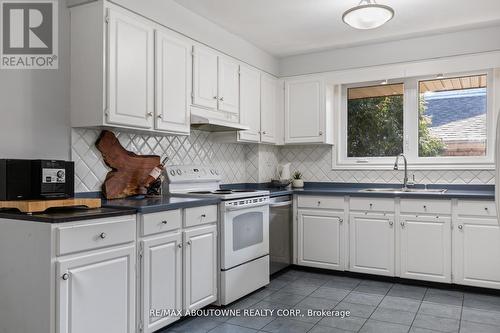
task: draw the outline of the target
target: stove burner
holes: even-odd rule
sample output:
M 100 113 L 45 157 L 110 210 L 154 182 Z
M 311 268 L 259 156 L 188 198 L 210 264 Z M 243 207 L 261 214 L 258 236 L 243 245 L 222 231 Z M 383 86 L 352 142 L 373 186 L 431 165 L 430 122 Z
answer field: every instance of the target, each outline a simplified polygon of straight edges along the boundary
M 238 193 L 251 192 L 255 192 L 258 190 L 252 189 L 235 189 L 231 191 L 234 193 Z
M 213 192 L 209 191 L 191 191 L 193 192 L 189 192 L 187 193 L 194 194 L 210 194 Z

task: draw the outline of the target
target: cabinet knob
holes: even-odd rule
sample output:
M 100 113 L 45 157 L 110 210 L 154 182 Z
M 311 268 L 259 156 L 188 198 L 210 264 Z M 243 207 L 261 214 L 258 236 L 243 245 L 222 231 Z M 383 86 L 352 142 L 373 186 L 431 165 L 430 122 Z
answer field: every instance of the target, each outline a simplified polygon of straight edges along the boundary
M 176 246 L 179 248 L 182 248 L 182 243 L 180 243 Z
M 103 232 L 98 236 L 102 239 L 105 239 L 107 236 L 107 234 Z
M 206 214 L 202 214 L 201 216 L 202 218 L 206 218 Z
M 458 225 L 458 229 L 462 230 L 463 229 L 463 225 Z
M 321 201 L 318 201 L 317 204 L 319 207 L 321 205 Z
M 343 223 L 343 219 L 341 219 L 343 218 L 339 219 L 339 223 Z
M 265 131 L 263 131 L 262 134 L 265 135 L 268 133 Z
M 165 225 L 169 222 L 167 220 L 163 220 L 161 223 Z
M 190 241 L 189 239 L 187 242 L 187 245 L 191 245 L 192 243 L 191 239 Z
M 323 135 L 323 131 L 319 131 L 319 135 L 322 136 Z
M 153 116 L 153 112 L 148 112 L 147 115 L 148 117 L 152 117 Z
M 67 280 L 69 279 L 69 274 L 68 273 L 64 273 L 61 278 L 66 281 Z
M 372 208 L 373 206 L 372 202 L 371 204 L 370 202 L 369 207 Z
M 423 205 L 423 208 L 424 210 L 428 208 L 427 207 L 426 205 Z
M 217 100 L 218 98 L 218 96 L 213 96 L 213 99 Z
M 389 225 L 392 226 L 393 226 L 394 222 L 393 221 L 389 221 Z
M 157 117 L 158 119 L 162 119 L 162 115 L 160 113 Z
M 488 211 L 488 207 L 483 208 L 486 210 L 484 211 Z
M 224 98 L 222 96 L 219 100 L 223 102 L 224 100 Z
M 401 227 L 404 228 L 405 224 L 403 221 L 401 222 L 400 223 Z

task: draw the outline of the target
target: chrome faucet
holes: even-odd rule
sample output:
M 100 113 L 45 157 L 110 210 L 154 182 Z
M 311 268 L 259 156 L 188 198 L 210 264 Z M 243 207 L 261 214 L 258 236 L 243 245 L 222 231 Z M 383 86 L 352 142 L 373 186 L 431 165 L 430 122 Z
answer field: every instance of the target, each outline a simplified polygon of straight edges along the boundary
M 403 190 L 407 190 L 408 189 L 407 184 L 408 186 L 408 179 L 407 164 L 407 160 L 404 154 L 401 154 L 397 156 L 394 164 L 394 170 L 399 170 L 398 164 L 399 160 L 399 157 L 402 157 L 404 160 L 404 173 L 403 186 Z

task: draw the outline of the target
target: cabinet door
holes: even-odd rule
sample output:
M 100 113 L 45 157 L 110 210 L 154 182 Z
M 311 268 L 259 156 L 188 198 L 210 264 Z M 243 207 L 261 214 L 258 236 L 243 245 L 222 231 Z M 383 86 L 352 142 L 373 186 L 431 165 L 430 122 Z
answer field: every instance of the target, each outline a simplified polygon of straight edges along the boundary
M 394 218 L 393 214 L 374 214 L 368 213 L 364 214 L 358 213 L 351 213 L 350 218 L 350 270 L 356 272 L 390 276 L 394 276 L 394 249 L 395 245 Z
M 261 78 L 261 141 L 267 143 L 276 143 L 276 124 L 277 102 L 277 80 L 267 75 L 262 75 Z
M 135 332 L 135 244 L 130 246 L 104 251 L 94 254 L 84 255 L 58 261 L 57 266 L 57 333 L 80 333 L 97 332 L 122 333 L 126 332 L 131 333 Z
M 189 110 L 191 90 L 191 50 L 192 46 L 189 42 L 167 31 L 157 29 L 156 34 L 156 112 L 155 129 L 177 134 L 190 134 L 190 114 Z
M 217 84 L 218 68 L 217 70 L 218 62 L 218 58 L 217 54 L 205 48 L 194 46 L 193 71 L 193 104 L 204 107 L 215 109 L 217 108 L 218 97 Z
M 239 112 L 239 65 L 238 63 L 224 57 L 219 57 L 218 68 L 218 94 L 219 98 L 218 109 L 222 111 L 238 114 Z
M 344 242 L 345 236 L 343 225 L 343 213 L 318 210 L 298 210 L 298 265 L 340 270 L 344 270 Z
M 217 253 L 216 224 L 211 226 L 192 229 L 184 232 L 184 310 L 190 310 L 198 309 L 214 302 L 217 298 Z
M 472 216 L 471 217 L 459 217 L 454 224 L 453 235 L 454 273 L 454 282 L 456 283 L 474 286 L 500 289 L 500 266 L 497 259 L 500 258 L 500 227 L 497 218 Z
M 154 31 L 147 21 L 138 16 L 113 9 L 108 9 L 109 24 L 108 29 L 107 57 L 108 105 L 106 112 L 106 123 L 134 127 L 153 128 L 154 96 Z
M 429 217 L 410 215 L 400 215 L 400 251 L 401 277 L 406 278 L 449 283 L 451 280 L 451 221 L 450 217 L 434 216 Z
M 142 309 L 141 314 L 144 332 L 153 332 L 179 319 L 179 317 L 155 317 L 150 315 L 150 310 L 160 310 L 165 309 L 178 310 L 182 310 L 182 236 L 180 232 L 176 232 L 159 237 L 146 240 L 142 242 L 143 256 L 141 263 L 141 277 Z
M 250 127 L 250 130 L 244 131 L 239 131 L 239 139 L 245 141 L 256 142 L 260 142 L 261 110 L 260 90 L 261 80 L 259 71 L 251 69 L 247 67 L 240 67 L 240 123 Z
M 286 82 L 285 93 L 285 143 L 320 143 L 324 142 L 325 120 L 325 86 L 323 81 L 318 79 L 310 79 L 312 80 L 292 81 Z

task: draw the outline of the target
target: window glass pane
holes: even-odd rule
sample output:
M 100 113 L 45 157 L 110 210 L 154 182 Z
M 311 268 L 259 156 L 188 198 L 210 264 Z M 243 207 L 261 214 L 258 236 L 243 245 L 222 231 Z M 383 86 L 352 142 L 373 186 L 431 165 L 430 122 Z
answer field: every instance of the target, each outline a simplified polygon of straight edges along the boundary
M 347 123 L 347 157 L 376 157 L 395 156 L 403 152 L 403 102 L 404 84 L 391 84 L 386 85 L 352 88 L 348 88 Z
M 445 156 L 486 156 L 486 150 L 487 75 L 477 75 L 473 76 L 448 78 L 423 81 L 419 82 L 419 157 Z

